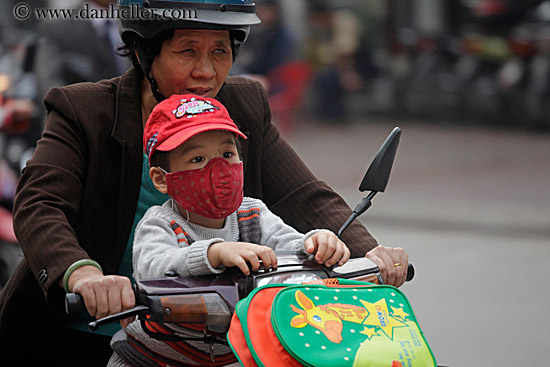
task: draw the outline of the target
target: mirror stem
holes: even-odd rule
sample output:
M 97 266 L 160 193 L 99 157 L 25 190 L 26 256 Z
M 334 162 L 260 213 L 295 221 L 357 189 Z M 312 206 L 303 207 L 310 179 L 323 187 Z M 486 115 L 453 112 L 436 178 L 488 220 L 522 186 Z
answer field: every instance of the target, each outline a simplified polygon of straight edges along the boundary
M 353 212 L 357 214 L 357 216 L 358 216 L 365 212 L 372 204 L 371 200 L 372 200 L 377 193 L 376 191 L 371 191 L 367 197 L 363 198 L 361 202 L 356 206 Z
M 337 237 L 340 238 L 342 234 L 348 227 L 356 218 L 367 210 L 372 204 L 372 200 L 377 193 L 376 191 L 371 191 L 367 197 L 363 198 L 361 202 L 356 206 L 351 215 L 338 232 Z

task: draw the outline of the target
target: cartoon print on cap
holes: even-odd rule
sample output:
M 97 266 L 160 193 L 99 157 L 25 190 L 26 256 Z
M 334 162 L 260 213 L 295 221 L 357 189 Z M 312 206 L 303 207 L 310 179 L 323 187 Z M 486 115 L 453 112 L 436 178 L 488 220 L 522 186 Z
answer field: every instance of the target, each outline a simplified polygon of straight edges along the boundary
M 200 114 L 208 112 L 213 112 L 219 108 L 213 105 L 212 105 L 210 101 L 202 100 L 198 100 L 194 97 L 187 99 L 181 99 L 179 106 L 171 112 L 177 117 L 175 118 L 180 118 L 186 115 L 188 119 Z

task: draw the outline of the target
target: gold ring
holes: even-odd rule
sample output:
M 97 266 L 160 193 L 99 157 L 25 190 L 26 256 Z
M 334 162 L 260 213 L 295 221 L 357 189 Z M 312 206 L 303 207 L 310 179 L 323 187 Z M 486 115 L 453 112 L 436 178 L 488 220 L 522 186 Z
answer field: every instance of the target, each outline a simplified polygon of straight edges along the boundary
M 400 267 L 401 265 L 401 263 L 395 263 L 394 266 L 396 267 Z

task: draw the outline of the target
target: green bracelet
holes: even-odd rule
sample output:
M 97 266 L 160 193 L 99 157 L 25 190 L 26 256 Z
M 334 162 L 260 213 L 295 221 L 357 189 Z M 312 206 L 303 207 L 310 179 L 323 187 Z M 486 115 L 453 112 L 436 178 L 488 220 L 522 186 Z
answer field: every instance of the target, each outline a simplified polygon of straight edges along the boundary
M 93 266 L 97 268 L 102 272 L 103 272 L 101 267 L 97 262 L 90 259 L 83 259 L 75 262 L 67 269 L 64 275 L 63 280 L 63 286 L 66 292 L 69 293 L 70 291 L 68 286 L 69 280 L 70 277 L 75 270 L 83 266 L 87 266 L 88 265 Z

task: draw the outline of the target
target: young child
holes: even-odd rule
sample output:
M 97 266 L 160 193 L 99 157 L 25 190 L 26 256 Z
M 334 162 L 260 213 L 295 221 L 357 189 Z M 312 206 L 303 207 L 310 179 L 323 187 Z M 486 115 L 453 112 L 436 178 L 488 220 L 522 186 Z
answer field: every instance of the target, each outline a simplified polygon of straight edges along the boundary
M 144 147 L 150 163 L 149 175 L 156 189 L 171 196 L 162 206 L 152 206 L 146 213 L 136 228 L 133 249 L 133 267 L 135 280 L 163 277 L 168 271 L 182 277 L 222 273 L 226 267 L 237 266 L 245 275 L 260 268 L 260 260 L 263 267 L 276 267 L 277 259 L 274 250 L 291 250 L 314 254 L 317 261 L 328 265 L 343 264 L 349 259 L 350 251 L 332 232 L 325 230 L 313 230 L 305 234 L 299 233 L 270 211 L 261 200 L 243 196 L 243 166 L 238 149 L 238 138 L 247 139 L 232 120 L 224 106 L 217 100 L 190 95 L 173 95 L 156 106 L 146 124 L 144 134 Z M 148 354 L 175 363 L 199 365 L 205 361 L 193 360 L 196 356 L 177 353 L 166 344 L 159 348 L 159 342 L 146 336 L 136 321 L 113 337 L 112 345 L 115 352 L 109 366 L 124 366 L 133 364 L 122 361 L 142 360 L 139 350 L 148 349 Z M 216 344 L 215 355 L 220 364 L 232 359 L 230 348 Z M 196 354 L 211 352 L 203 342 L 189 343 Z M 171 332 L 189 335 L 189 330 L 172 326 Z M 139 340 L 140 348 L 134 348 L 127 341 L 129 337 L 135 342 Z

